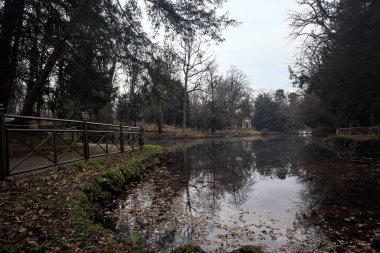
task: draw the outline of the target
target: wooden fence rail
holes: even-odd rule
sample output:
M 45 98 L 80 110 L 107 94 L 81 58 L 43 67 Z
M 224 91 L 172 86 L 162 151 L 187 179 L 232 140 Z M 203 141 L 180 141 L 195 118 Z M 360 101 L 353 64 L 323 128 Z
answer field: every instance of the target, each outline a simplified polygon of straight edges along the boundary
M 380 137 L 380 127 L 376 126 L 377 127 L 358 127 L 344 128 L 340 128 L 336 130 L 336 134 L 339 136 L 376 136 Z
M 92 122 L 85 120 L 72 120 L 51 118 L 35 117 L 31 117 L 5 114 L 5 109 L 0 106 L 0 180 L 3 180 L 10 176 L 18 175 L 82 160 L 86 161 L 90 158 L 111 155 L 109 154 L 121 153 L 143 147 L 143 129 L 138 127 L 124 126 L 122 123 L 118 124 L 107 124 Z

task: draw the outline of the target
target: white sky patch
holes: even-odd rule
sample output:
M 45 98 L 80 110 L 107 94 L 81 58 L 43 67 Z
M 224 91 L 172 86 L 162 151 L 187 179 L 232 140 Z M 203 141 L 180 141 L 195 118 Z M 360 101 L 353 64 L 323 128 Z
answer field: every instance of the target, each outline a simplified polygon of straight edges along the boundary
M 288 25 L 287 21 L 289 12 L 299 8 L 294 0 L 229 0 L 224 6 L 220 13 L 229 12 L 229 17 L 237 20 L 243 24 L 237 27 L 231 27 L 224 31 L 223 36 L 226 40 L 222 43 L 209 49 L 215 54 L 221 73 L 225 73 L 231 66 L 236 66 L 248 76 L 254 90 L 270 90 L 283 89 L 287 91 L 295 91 L 289 79 L 288 66 L 293 62 L 300 44 L 300 40 L 291 40 L 290 35 L 291 28 Z M 146 15 L 144 12 L 143 25 L 145 30 L 148 34 L 152 34 L 151 26 L 147 19 Z M 141 0 L 140 1 L 141 6 L 144 6 Z M 119 1 L 124 4 L 124 0 Z
M 252 84 L 252 88 L 256 90 L 280 89 L 289 90 L 294 90 L 289 79 L 288 65 L 292 63 L 297 51 L 297 47 L 301 42 L 289 39 L 290 30 L 287 20 L 289 11 L 297 9 L 296 0 L 231 0 L 224 5 L 224 11 L 228 11 L 231 17 L 243 23 L 235 28 L 229 28 L 224 33 L 224 37 L 226 41 L 216 47 L 217 61 L 222 72 L 228 69 L 231 65 L 235 65 L 245 73 L 249 78 Z

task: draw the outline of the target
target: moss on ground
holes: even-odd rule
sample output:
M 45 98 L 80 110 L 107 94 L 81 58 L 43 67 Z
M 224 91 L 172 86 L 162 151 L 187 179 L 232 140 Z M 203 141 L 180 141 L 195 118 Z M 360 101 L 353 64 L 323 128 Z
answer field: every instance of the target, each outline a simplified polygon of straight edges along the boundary
M 165 150 L 158 146 L 147 146 L 144 150 L 124 155 L 118 155 L 103 159 L 94 159 L 86 163 L 78 162 L 68 166 L 64 169 L 54 171 L 30 177 L 0 182 L 0 222 L 1 226 L 0 235 L 1 241 L 0 252 L 144 252 L 140 238 L 123 238 L 116 236 L 110 231 L 101 226 L 102 216 L 102 205 L 115 198 L 122 192 L 125 185 L 137 180 L 143 175 L 161 165 L 165 159 Z
M 232 253 L 264 253 L 264 251 L 261 247 L 257 246 L 254 246 L 250 245 L 248 246 L 244 246 L 238 249 L 231 252 Z
M 181 246 L 176 248 L 171 252 L 174 253 L 204 253 L 206 252 L 199 247 L 200 246 L 188 245 L 183 245 L 185 246 Z
M 166 159 L 165 150 L 159 146 L 147 145 L 144 150 L 126 155 L 118 155 L 110 158 L 89 160 L 89 162 L 76 162 L 63 169 L 25 178 L 0 182 L 0 222 L 1 226 L 0 233 L 0 252 L 147 252 L 144 248 L 144 239 L 137 237 L 118 236 L 102 226 L 102 206 L 115 198 L 123 192 L 124 186 L 139 179 L 145 174 L 161 165 Z M 173 250 L 174 253 L 204 253 L 200 247 L 187 245 Z M 263 252 L 260 247 L 248 246 L 232 252 L 259 253 Z
M 172 252 L 173 253 L 207 253 L 198 246 L 190 245 L 189 245 L 186 245 L 175 248 Z M 264 253 L 264 251 L 261 247 L 257 246 L 242 246 L 242 247 L 236 250 L 231 251 L 231 253 Z

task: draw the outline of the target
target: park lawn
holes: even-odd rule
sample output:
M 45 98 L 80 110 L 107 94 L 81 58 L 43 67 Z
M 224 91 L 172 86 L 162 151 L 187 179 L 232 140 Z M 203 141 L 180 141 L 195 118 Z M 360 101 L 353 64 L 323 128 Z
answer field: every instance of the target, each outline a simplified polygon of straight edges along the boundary
M 260 131 L 252 129 L 239 129 L 241 128 L 218 131 L 213 134 L 208 131 L 204 131 L 191 129 L 187 129 L 183 130 L 182 128 L 164 124 L 162 128 L 162 132 L 159 133 L 156 125 L 154 124 L 145 123 L 143 126 L 144 132 L 144 137 L 149 140 L 158 140 L 181 139 L 205 139 L 214 138 L 237 137 L 244 137 L 257 136 L 261 135 Z

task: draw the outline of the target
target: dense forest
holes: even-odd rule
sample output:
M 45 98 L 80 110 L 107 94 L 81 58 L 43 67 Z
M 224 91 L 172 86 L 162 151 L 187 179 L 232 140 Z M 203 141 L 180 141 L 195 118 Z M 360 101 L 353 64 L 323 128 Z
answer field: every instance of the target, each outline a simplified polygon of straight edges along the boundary
M 304 93 L 300 116 L 308 126 L 332 129 L 337 127 L 348 126 L 364 126 L 379 125 L 380 119 L 380 2 L 376 0 L 297 0 L 300 6 L 301 11 L 293 12 L 290 18 L 294 37 L 301 37 L 304 41 L 302 50 L 297 60 L 289 70 L 295 86 L 301 89 Z
M 84 112 L 93 120 L 112 121 L 115 107 L 119 108 L 116 115 L 121 119 L 131 122 L 141 118 L 149 118 L 153 108 L 158 110 L 157 115 L 169 106 L 172 111 L 170 118 L 176 118 L 182 113 L 185 119 L 189 100 L 188 94 L 200 89 L 200 83 L 211 62 L 211 56 L 204 58 L 203 46 L 211 41 L 222 42 L 221 32 L 228 26 L 233 26 L 238 23 L 225 15 L 216 14 L 224 1 L 217 0 L 209 1 L 145 1 L 143 7 L 141 2 L 132 0 L 126 1 L 101 0 L 97 1 L 61 1 L 7 0 L 0 2 L 0 21 L 1 25 L 0 38 L 0 103 L 4 105 L 9 113 L 18 113 L 22 115 L 43 115 L 50 114 L 55 117 L 80 118 Z M 148 20 L 151 24 L 149 36 L 142 23 Z M 172 105 L 168 105 L 167 98 L 171 98 Z M 127 105 L 128 111 L 119 111 Z M 156 37 L 164 38 L 157 43 Z
M 213 132 L 231 127 L 241 126 L 242 119 L 248 117 L 252 119 L 253 125 L 257 130 L 284 131 L 298 131 L 307 127 L 324 129 L 330 131 L 337 127 L 350 125 L 367 126 L 379 124 L 380 118 L 380 48 L 380 2 L 373 0 L 296 0 L 301 8 L 291 13 L 289 19 L 294 32 L 290 35 L 304 40 L 298 58 L 289 67 L 291 78 L 298 92 L 274 91 L 256 91 L 244 72 L 233 66 L 224 74 L 219 70 L 216 56 L 211 54 L 210 45 L 223 42 L 222 32 L 228 27 L 240 25 L 237 21 L 220 11 L 225 1 L 219 0 L 198 1 L 148 0 L 143 2 L 134 0 L 121 1 L 109 0 L 74 0 L 64 1 L 6 0 L 0 2 L 0 104 L 4 105 L 8 113 L 16 114 L 79 119 L 85 115 L 95 121 L 110 122 L 118 120 L 134 125 L 141 121 L 155 123 L 160 131 L 163 124 L 194 128 Z

